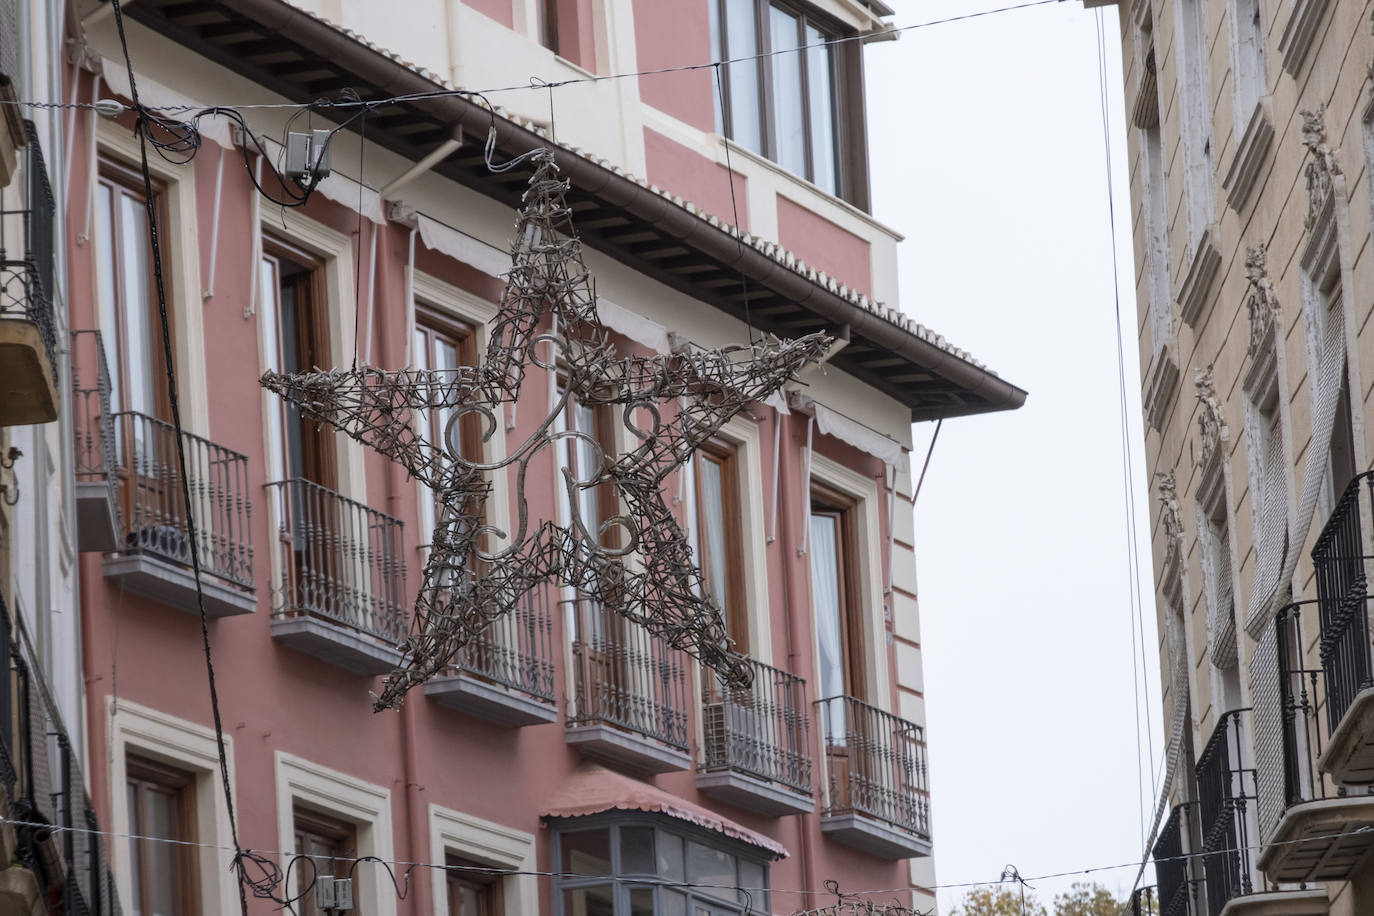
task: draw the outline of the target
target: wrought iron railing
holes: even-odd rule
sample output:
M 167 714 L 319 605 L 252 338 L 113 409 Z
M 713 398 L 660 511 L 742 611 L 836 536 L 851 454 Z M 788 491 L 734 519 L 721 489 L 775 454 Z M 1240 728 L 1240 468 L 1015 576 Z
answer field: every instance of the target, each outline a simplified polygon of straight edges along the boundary
M 121 911 L 98 820 L 85 790 L 78 754 L 72 745 L 22 625 L 12 630 L 9 614 L 0 596 L 0 658 L 5 659 L 5 674 L 0 679 L 0 781 L 10 800 L 8 817 L 15 821 L 17 847 L 14 863 L 0 863 L 0 868 L 21 867 L 32 871 L 42 889 L 47 911 L 90 916 L 119 916 Z
M 1374 684 L 1371 674 L 1370 642 L 1367 615 L 1367 586 L 1366 561 L 1372 558 L 1364 554 L 1365 529 L 1374 503 L 1374 472 L 1365 472 L 1350 481 L 1319 536 L 1312 552 L 1316 576 L 1321 626 L 1321 658 L 1326 682 L 1328 726 L 1333 734 L 1358 693 Z
M 1132 895 L 1129 901 L 1127 912 L 1128 916 L 1158 916 L 1159 912 L 1156 900 L 1156 886 L 1147 886 L 1149 887 L 1138 888 Z
M 1284 806 L 1327 797 L 1327 785 L 1316 764 L 1322 753 L 1324 740 L 1323 727 L 1318 711 L 1322 702 L 1321 669 L 1304 667 L 1306 644 L 1303 630 L 1302 607 L 1316 602 L 1306 601 L 1292 603 L 1281 610 L 1275 619 L 1279 673 L 1279 695 L 1282 730 Z
M 406 637 L 408 623 L 402 522 L 308 480 L 296 478 L 266 485 L 274 498 L 280 526 L 281 571 L 274 603 L 274 617 L 316 617 L 395 645 Z
M 753 685 L 742 688 L 726 688 L 711 670 L 703 666 L 701 673 L 703 689 L 703 771 L 732 770 L 785 786 L 807 795 L 812 792 L 812 766 L 808 711 L 803 678 L 748 658 L 753 674 Z
M 882 821 L 926 838 L 930 837 L 926 750 L 923 728 L 852 697 L 838 696 L 816 701 L 825 746 L 824 815 L 855 813 Z
M 1160 916 L 1192 916 L 1192 884 L 1184 848 L 1184 837 L 1191 835 L 1189 820 L 1192 803 L 1184 803 L 1175 806 L 1157 836 L 1153 849 L 1157 886 L 1157 896 Z
M 15 318 L 26 319 L 34 324 L 44 344 L 55 382 L 59 378 L 54 300 L 54 225 L 55 203 L 48 177 L 42 149 L 33 122 L 25 120 L 24 125 L 29 139 L 21 155 L 24 184 L 24 199 L 21 206 L 0 210 L 0 319 Z
M 188 512 L 182 486 L 174 426 L 139 412 L 125 411 L 112 416 L 121 514 L 126 522 L 121 550 L 146 552 L 183 565 L 191 564 L 191 551 L 187 531 Z M 251 517 L 246 456 L 196 435 L 183 432 L 187 479 L 202 571 L 245 588 L 253 588 L 253 550 L 251 542 Z
M 1209 916 L 1218 916 L 1230 899 L 1252 893 L 1253 853 L 1249 840 L 1248 805 L 1255 800 L 1254 769 L 1244 766 L 1243 710 L 1233 710 L 1221 716 L 1197 763 L 1200 825 L 1208 911 Z
M 544 583 L 522 596 L 511 612 L 500 616 L 458 653 L 454 666 L 455 670 L 551 702 L 555 701 L 555 670 L 552 654 L 552 623 L 548 585 Z
M 71 357 L 73 394 L 72 411 L 75 452 L 75 476 L 78 481 L 103 483 L 107 486 L 109 502 L 116 512 L 115 528 L 124 531 L 118 512 L 118 469 L 116 457 L 115 434 L 111 406 L 111 381 L 101 332 L 97 330 L 76 330 L 71 333 L 72 348 Z
M 686 674 L 683 652 L 672 647 L 664 637 L 655 635 L 595 601 L 583 597 L 570 601 L 575 617 L 573 655 L 576 668 L 576 685 L 573 709 L 568 719 L 568 726 L 604 724 L 641 735 L 685 751 L 688 746 Z

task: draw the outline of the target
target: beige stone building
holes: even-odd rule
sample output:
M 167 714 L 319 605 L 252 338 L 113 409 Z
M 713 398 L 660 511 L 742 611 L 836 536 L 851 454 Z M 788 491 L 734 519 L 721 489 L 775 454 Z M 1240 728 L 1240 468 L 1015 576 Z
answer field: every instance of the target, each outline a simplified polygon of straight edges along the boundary
M 1168 767 L 1152 847 L 1158 886 L 1137 896 L 1156 896 L 1165 915 L 1374 913 L 1374 685 L 1366 579 L 1372 554 L 1370 448 L 1365 422 L 1374 378 L 1374 255 L 1370 248 L 1374 146 L 1371 4 L 1350 0 L 1135 0 L 1120 3 L 1147 465 L 1156 494 L 1151 517 Z

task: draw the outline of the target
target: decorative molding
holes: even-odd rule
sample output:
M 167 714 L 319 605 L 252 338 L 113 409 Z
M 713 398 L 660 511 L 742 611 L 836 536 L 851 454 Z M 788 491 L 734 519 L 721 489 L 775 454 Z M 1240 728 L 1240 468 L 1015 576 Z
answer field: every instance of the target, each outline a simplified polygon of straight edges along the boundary
M 1200 407 L 1198 421 L 1201 444 L 1199 466 L 1207 468 L 1220 452 L 1221 447 L 1229 441 L 1229 429 L 1225 421 L 1221 405 L 1216 393 L 1213 376 L 1213 366 L 1209 364 L 1204 368 L 1196 368 L 1194 379 L 1197 399 Z
M 1221 263 L 1221 255 L 1214 241 L 1219 232 L 1217 224 L 1209 224 L 1199 238 L 1176 299 L 1180 307 L 1180 317 L 1185 323 L 1195 327 L 1206 303 L 1210 289 Z
M 1282 68 L 1296 77 L 1306 57 L 1308 51 L 1316 35 L 1318 26 L 1328 4 L 1328 0 L 1296 0 L 1291 9 L 1291 13 L 1279 41 Z
M 1240 212 L 1258 178 L 1265 157 L 1272 143 L 1274 135 L 1271 97 L 1265 96 L 1260 98 L 1234 153 L 1223 182 L 1228 204 L 1233 210 Z
M 1150 426 L 1163 433 L 1168 407 L 1180 377 L 1178 362 L 1172 344 L 1166 344 L 1157 351 L 1144 396 L 1144 406 Z
M 1308 209 L 1305 221 L 1305 229 L 1310 232 L 1317 223 L 1332 192 L 1334 177 L 1343 174 L 1337 151 L 1328 144 L 1324 121 L 1325 107 L 1320 104 L 1313 109 L 1303 109 L 1299 111 L 1302 122 L 1302 142 L 1311 155 L 1305 170 L 1308 198 Z
M 1158 491 L 1161 504 L 1161 522 L 1165 539 L 1165 556 L 1163 570 L 1176 571 L 1181 569 L 1184 534 L 1181 509 L 1176 495 L 1176 479 L 1174 471 L 1170 470 L 1159 475 Z
M 1132 111 L 1132 124 L 1142 129 L 1151 129 L 1159 125 L 1159 111 L 1158 90 L 1155 55 L 1153 43 L 1145 55 Z
M 1252 360 L 1265 345 L 1279 325 L 1281 310 L 1275 286 L 1267 271 L 1267 254 L 1265 244 L 1261 244 L 1247 248 L 1245 262 L 1246 277 L 1249 284 L 1246 306 L 1250 324 L 1250 338 L 1247 354 Z

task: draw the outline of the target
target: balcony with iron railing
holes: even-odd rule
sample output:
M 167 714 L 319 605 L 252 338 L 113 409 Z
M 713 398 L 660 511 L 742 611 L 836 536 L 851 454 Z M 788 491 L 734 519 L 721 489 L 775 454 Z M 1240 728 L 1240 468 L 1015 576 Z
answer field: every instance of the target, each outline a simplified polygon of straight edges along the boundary
M 59 372 L 56 318 L 54 312 L 54 228 L 55 204 L 42 151 L 33 122 L 24 121 L 28 141 L 20 156 L 23 181 L 0 189 L 0 426 L 45 423 L 56 419 L 60 402 L 58 391 Z
M 12 628 L 10 616 L 0 595 L 0 659 L 4 659 L 4 675 L 0 679 L 0 817 L 7 819 L 0 826 L 0 912 L 32 914 L 53 913 L 117 916 L 120 912 L 113 874 L 106 857 L 106 840 L 84 787 L 79 750 L 72 745 L 22 624 Z
M 119 511 L 119 480 L 113 421 L 111 382 L 102 334 L 97 330 L 71 331 L 72 415 L 78 547 L 83 552 L 109 552 L 118 549 L 124 528 Z
M 554 722 L 557 717 L 553 658 L 552 619 L 549 595 L 551 586 L 545 583 L 524 594 L 511 611 L 499 617 L 459 652 L 451 667 L 425 684 L 425 694 L 438 703 L 508 728 Z
M 1374 509 L 1374 472 L 1365 472 L 1350 481 L 1325 524 L 1312 551 L 1321 631 L 1320 654 L 1326 697 L 1326 716 L 1330 739 L 1319 761 L 1320 768 L 1329 773 L 1336 784 L 1374 784 L 1374 666 L 1371 662 L 1368 586 L 1371 558 L 1364 545 L 1371 542 L 1371 513 Z
M 125 588 L 186 612 L 199 613 L 189 522 L 193 520 L 205 610 L 210 617 L 251 613 L 256 610 L 247 457 L 197 435 L 182 431 L 180 452 L 174 425 L 133 410 L 100 417 L 98 436 L 110 435 L 100 446 L 101 473 L 84 464 L 81 477 L 94 483 L 103 472 L 107 485 L 114 478 L 115 518 L 121 522 L 115 551 L 107 554 L 102 565 L 105 578 Z M 185 460 L 185 482 L 182 478 L 181 455 Z
M 653 634 L 591 598 L 580 597 L 563 602 L 568 611 L 572 645 L 574 693 L 567 719 L 566 740 L 588 756 L 647 774 L 689 769 L 691 761 L 688 752 L 688 716 L 685 655 L 661 636 Z
M 1317 600 L 1291 603 L 1276 615 L 1274 639 L 1278 677 L 1277 694 L 1260 688 L 1254 691 L 1257 746 L 1275 745 L 1267 733 L 1274 732 L 1279 738 L 1276 749 L 1281 756 L 1281 770 L 1273 764 L 1261 772 L 1257 784 L 1257 809 L 1261 840 L 1258 868 L 1274 883 L 1301 884 L 1348 879 L 1374 846 L 1374 800 L 1367 792 L 1349 793 L 1335 785 L 1318 767 L 1326 742 L 1329 702 L 1323 670 L 1306 662 L 1315 652 L 1314 627 L 1304 628 L 1304 609 L 1312 618 Z M 1325 913 L 1325 893 L 1281 892 L 1290 910 L 1306 904 L 1302 912 Z M 1286 899 L 1305 894 L 1312 900 Z
M 775 816 L 814 812 L 809 711 L 805 695 L 804 679 L 749 658 L 753 675 L 752 686 L 738 688 L 726 687 L 708 667 L 701 668 L 702 700 L 702 761 L 695 781 L 702 792 L 748 809 Z
M 1192 879 L 1188 852 L 1192 847 L 1192 820 L 1194 803 L 1182 803 L 1173 808 L 1169 817 L 1159 831 L 1152 852 L 1156 875 L 1159 916 L 1194 916 L 1194 895 L 1198 884 Z
M 1155 886 L 1147 886 L 1134 891 L 1129 899 L 1126 911 L 1126 916 L 1159 916 L 1159 911 L 1157 903 Z
M 927 855 L 931 852 L 926 754 L 923 728 L 850 696 L 835 696 L 815 702 L 823 740 L 821 831 L 831 838 L 880 857 L 896 859 Z
M 1202 860 L 1206 892 L 1206 916 L 1220 916 L 1230 900 L 1252 893 L 1254 886 L 1254 858 L 1250 840 L 1250 818 L 1255 798 L 1255 769 L 1247 766 L 1244 758 L 1245 742 L 1245 710 L 1233 710 L 1220 716 L 1208 742 L 1198 759 L 1196 769 Z
M 408 621 L 402 522 L 308 480 L 296 478 L 267 485 L 277 523 L 279 544 L 271 626 L 272 636 L 284 645 L 322 659 L 356 674 L 371 676 L 390 672 L 402 660 L 399 645 L 407 635 Z

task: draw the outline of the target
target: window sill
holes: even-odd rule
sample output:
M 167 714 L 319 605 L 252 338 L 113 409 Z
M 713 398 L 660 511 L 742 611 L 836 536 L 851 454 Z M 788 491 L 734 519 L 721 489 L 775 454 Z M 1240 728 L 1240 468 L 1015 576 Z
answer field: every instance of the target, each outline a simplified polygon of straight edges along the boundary
M 1240 212 L 1257 180 L 1265 157 L 1274 137 L 1271 111 L 1272 105 L 1270 97 L 1264 96 L 1259 100 L 1236 149 L 1223 183 L 1228 203 L 1233 210 Z
M 103 560 L 103 574 L 107 580 L 113 580 L 125 588 L 166 605 L 193 614 L 198 614 L 196 583 L 194 575 L 190 569 L 147 552 L 110 554 Z M 212 618 L 254 613 L 256 607 L 256 594 L 224 583 L 212 574 L 202 573 L 201 584 L 206 614 Z
M 1315 38 L 1319 24 L 1329 0 L 1298 0 L 1292 7 L 1290 15 L 1279 42 L 1279 48 L 1283 70 L 1296 77 Z
M 1178 364 L 1174 352 L 1174 347 L 1171 342 L 1159 350 L 1156 354 L 1143 401 L 1147 417 L 1150 427 L 1162 433 L 1167 415 L 1167 410 L 1177 386 L 1180 375 Z

